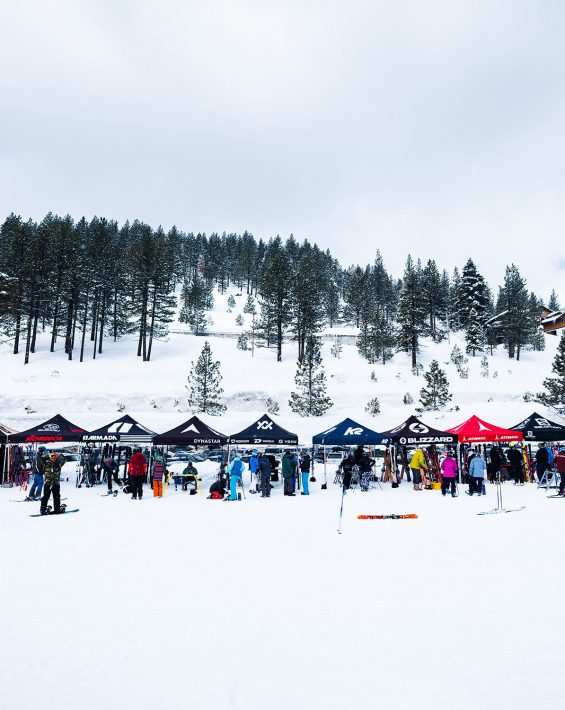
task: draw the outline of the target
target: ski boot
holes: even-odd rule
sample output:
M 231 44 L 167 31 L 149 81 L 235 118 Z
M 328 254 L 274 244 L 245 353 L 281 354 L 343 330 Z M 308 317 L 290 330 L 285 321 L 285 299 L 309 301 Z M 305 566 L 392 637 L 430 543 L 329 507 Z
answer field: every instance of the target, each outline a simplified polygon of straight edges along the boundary
M 48 507 L 44 510 L 46 511 L 40 511 L 40 514 L 43 515 L 47 515 L 52 514 L 52 507 L 50 506 L 46 506 Z

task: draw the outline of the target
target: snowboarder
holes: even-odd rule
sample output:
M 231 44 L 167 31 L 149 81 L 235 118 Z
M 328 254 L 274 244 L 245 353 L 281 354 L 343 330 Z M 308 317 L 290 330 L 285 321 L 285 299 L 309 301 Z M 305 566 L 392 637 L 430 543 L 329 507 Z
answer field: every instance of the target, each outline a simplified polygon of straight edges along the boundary
M 133 500 L 142 499 L 143 491 L 143 482 L 147 467 L 146 460 L 141 451 L 141 447 L 136 447 L 132 456 L 129 461 L 128 470 L 130 476 L 132 495 Z
M 299 466 L 301 474 L 301 480 L 303 489 L 301 495 L 309 495 L 309 479 L 311 462 L 311 458 L 307 451 L 303 450 L 301 453 L 299 462 Z
M 427 470 L 427 466 L 424 454 L 422 448 L 418 448 L 414 453 L 410 462 L 410 469 L 412 473 L 413 485 L 414 490 L 422 490 L 422 476 Z
M 524 485 L 523 453 L 511 442 L 508 457 L 511 469 L 511 474 L 514 478 L 515 485 Z
M 53 495 L 53 513 L 58 514 L 64 512 L 66 506 L 61 506 L 60 497 L 60 482 L 61 470 L 65 462 L 65 458 L 62 454 L 54 452 L 47 457 L 44 462 L 44 484 L 43 495 L 41 499 L 40 512 L 43 516 L 48 513 L 47 507 L 50 496 Z
M 284 488 L 284 496 L 295 496 L 295 480 L 297 459 L 293 455 L 290 450 L 286 450 L 282 458 L 282 473 Z
M 472 495 L 476 493 L 481 496 L 483 483 L 486 471 L 486 464 L 482 456 L 477 450 L 471 458 L 468 466 L 469 480 L 469 489 L 468 494 Z
M 549 455 L 548 450 L 544 444 L 540 443 L 538 450 L 535 455 L 536 465 L 536 472 L 538 479 L 540 483 L 545 471 L 549 469 Z
M 270 497 L 271 485 L 271 467 L 269 459 L 267 455 L 261 454 L 259 457 L 259 466 L 261 485 L 261 497 Z
M 237 500 L 237 487 L 244 471 L 245 467 L 240 457 L 237 454 L 228 467 L 227 472 L 229 475 L 230 498 L 228 500 L 233 501 Z
M 452 497 L 456 497 L 456 476 L 458 471 L 458 467 L 456 459 L 452 455 L 451 451 L 448 450 L 441 464 L 442 475 L 441 490 L 443 496 L 446 496 L 447 488 L 450 487 Z
M 45 461 L 48 456 L 48 449 L 44 446 L 40 446 L 35 457 L 32 461 L 32 470 L 34 474 L 34 480 L 28 496 L 28 500 L 36 500 L 41 498 L 44 481 L 44 471 Z
M 163 479 L 166 474 L 166 466 L 163 455 L 156 451 L 153 461 L 153 489 L 154 497 L 163 497 Z

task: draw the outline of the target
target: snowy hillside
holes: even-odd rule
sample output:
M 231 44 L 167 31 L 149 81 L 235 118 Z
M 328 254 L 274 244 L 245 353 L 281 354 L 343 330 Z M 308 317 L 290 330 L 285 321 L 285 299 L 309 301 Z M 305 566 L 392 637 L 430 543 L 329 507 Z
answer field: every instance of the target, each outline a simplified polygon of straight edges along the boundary
M 93 428 L 108 422 L 121 410 L 136 416 L 141 422 L 157 431 L 164 431 L 179 422 L 188 410 L 186 380 L 192 360 L 196 360 L 206 339 L 210 342 L 214 358 L 220 360 L 227 413 L 214 424 L 228 433 L 238 430 L 265 411 L 265 399 L 270 396 L 280 404 L 280 413 L 275 417 L 284 426 L 298 433 L 302 443 L 307 443 L 311 436 L 348 415 L 378 430 L 394 427 L 419 406 L 418 399 L 425 378 L 412 374 L 408 355 L 399 353 L 385 365 L 371 365 L 359 355 L 355 342 L 355 329 L 350 326 L 323 331 L 323 355 L 328 381 L 328 392 L 335 405 L 324 417 L 303 418 L 292 413 L 288 405 L 296 368 L 296 344 L 285 341 L 282 363 L 277 363 L 275 350 L 257 347 L 254 352 L 237 350 L 237 337 L 225 337 L 249 329 L 251 316 L 242 313 L 246 297 L 234 291 L 214 293 L 214 308 L 210 313 L 209 337 L 197 337 L 189 333 L 185 324 L 173 323 L 167 340 L 155 342 L 151 362 L 143 362 L 136 355 L 136 336 L 125 336 L 114 343 L 110 338 L 105 341 L 104 352 L 93 360 L 90 352 L 83 363 L 66 360 L 62 342 L 58 342 L 55 353 L 49 353 L 50 334 L 42 335 L 28 365 L 24 365 L 22 355 L 13 356 L 10 342 L 0 344 L 0 420 L 17 429 L 24 429 L 59 412 L 85 428 Z M 462 379 L 449 359 L 452 348 L 457 344 L 464 350 L 462 336 L 453 333 L 440 345 L 426 340 L 418 359 L 425 369 L 434 357 L 447 372 L 453 400 L 444 411 L 424 414 L 422 418 L 443 428 L 455 425 L 474 413 L 500 424 L 512 426 L 534 410 L 545 411 L 541 405 L 523 402 L 523 393 L 540 391 L 543 379 L 549 375 L 558 338 L 547 335 L 545 352 L 524 351 L 520 362 L 510 360 L 501 345 L 489 360 L 490 377 L 481 377 L 479 357 L 468 359 L 469 379 Z M 378 396 L 382 413 L 373 419 L 365 411 L 366 403 Z M 343 350 L 339 360 L 330 354 L 335 335 L 342 336 Z M 237 306 L 228 314 L 227 299 L 233 293 Z M 403 405 L 404 393 L 412 394 L 415 404 Z M 244 326 L 235 325 L 238 314 L 244 319 Z M 377 381 L 370 379 L 373 371 Z

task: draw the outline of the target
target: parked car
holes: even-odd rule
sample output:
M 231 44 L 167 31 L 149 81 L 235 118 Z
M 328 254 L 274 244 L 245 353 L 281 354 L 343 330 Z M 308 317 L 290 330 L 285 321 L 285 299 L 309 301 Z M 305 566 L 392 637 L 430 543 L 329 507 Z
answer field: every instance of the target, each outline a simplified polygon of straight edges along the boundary
M 204 462 L 205 458 L 195 453 L 181 452 L 180 453 L 176 452 L 172 457 L 168 459 L 168 463 L 179 462 L 193 462 L 191 463 Z

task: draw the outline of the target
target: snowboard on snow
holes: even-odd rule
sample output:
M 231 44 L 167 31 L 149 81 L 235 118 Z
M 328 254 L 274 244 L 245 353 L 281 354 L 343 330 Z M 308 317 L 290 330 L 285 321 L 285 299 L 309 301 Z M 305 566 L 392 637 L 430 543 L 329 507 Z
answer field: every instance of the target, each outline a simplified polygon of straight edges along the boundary
M 119 491 L 117 490 L 111 492 L 110 493 L 100 494 L 101 497 L 108 497 L 112 496 L 115 497 L 117 496 Z
M 25 499 L 14 500 L 10 500 L 10 502 L 14 502 L 18 503 L 25 502 L 40 502 L 41 498 L 33 499 L 27 498 L 23 498 Z M 68 499 L 67 498 L 62 498 L 59 500 L 63 501 Z
M 50 510 L 47 513 L 43 514 L 39 513 L 30 515 L 30 517 L 45 517 L 55 515 L 66 515 L 70 513 L 74 513 L 79 512 L 79 511 L 78 507 L 77 509 L 72 509 L 70 510 L 66 509 L 65 511 L 58 514 L 54 513 L 54 511 Z
M 364 520 L 371 520 L 394 519 L 417 519 L 419 515 L 415 514 L 381 514 L 379 515 L 357 515 L 357 519 Z

